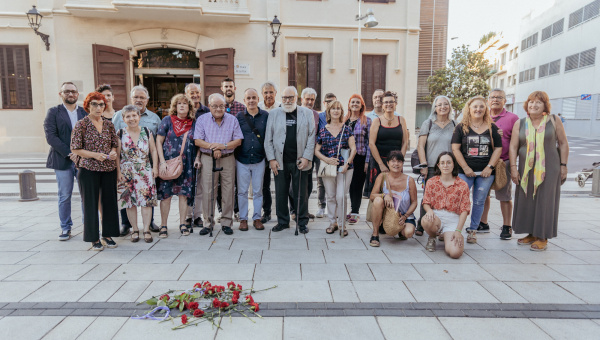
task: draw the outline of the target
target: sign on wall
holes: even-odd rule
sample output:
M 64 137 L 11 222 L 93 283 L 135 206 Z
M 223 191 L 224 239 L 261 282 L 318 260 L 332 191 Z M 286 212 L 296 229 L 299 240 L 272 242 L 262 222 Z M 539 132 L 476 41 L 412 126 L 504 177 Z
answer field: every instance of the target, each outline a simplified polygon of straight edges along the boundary
M 250 64 L 248 63 L 235 63 L 234 70 L 236 75 L 250 75 Z
M 591 100 L 591 94 L 582 94 L 581 96 L 581 100 Z

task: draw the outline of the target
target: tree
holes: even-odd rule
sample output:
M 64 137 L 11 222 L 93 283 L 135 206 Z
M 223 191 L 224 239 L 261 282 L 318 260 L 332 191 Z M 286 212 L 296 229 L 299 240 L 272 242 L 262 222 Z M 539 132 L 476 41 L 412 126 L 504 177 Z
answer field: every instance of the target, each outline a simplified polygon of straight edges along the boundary
M 487 96 L 490 88 L 486 81 L 491 77 L 491 66 L 481 53 L 469 50 L 467 46 L 463 45 L 452 50 L 452 57 L 448 62 L 447 66 L 438 70 L 431 76 L 427 80 L 430 93 L 425 99 L 432 103 L 436 96 L 443 95 L 447 96 L 451 99 L 451 103 L 453 107 L 457 112 L 461 110 L 469 98 L 479 95 Z

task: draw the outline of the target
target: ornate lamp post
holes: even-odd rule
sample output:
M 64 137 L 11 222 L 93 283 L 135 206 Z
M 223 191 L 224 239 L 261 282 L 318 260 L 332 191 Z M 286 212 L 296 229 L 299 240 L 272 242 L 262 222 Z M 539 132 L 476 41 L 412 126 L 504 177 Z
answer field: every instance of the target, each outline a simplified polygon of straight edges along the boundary
M 40 36 L 46 47 L 46 50 L 49 51 L 50 44 L 49 41 L 49 35 L 39 32 L 38 30 L 41 25 L 41 22 L 43 17 L 41 13 L 37 10 L 35 5 L 33 5 L 32 9 L 31 9 L 26 13 L 28 18 L 29 24 L 36 34 Z

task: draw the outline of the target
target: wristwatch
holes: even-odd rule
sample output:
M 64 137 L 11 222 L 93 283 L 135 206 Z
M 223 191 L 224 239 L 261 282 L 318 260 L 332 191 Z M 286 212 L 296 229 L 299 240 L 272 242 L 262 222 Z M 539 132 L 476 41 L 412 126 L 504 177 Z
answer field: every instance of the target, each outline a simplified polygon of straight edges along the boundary
M 493 165 L 489 164 L 486 166 L 493 170 L 495 170 L 495 167 Z
M 227 149 L 227 143 L 224 143 L 225 149 Z

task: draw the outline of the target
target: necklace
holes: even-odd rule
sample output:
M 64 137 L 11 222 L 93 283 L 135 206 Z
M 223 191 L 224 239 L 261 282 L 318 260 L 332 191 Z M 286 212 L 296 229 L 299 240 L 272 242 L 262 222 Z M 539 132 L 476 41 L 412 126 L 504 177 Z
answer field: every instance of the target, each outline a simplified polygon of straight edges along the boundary
M 475 129 L 479 129 L 484 123 L 485 122 L 481 122 L 478 126 L 473 123 L 471 123 L 472 127 Z

